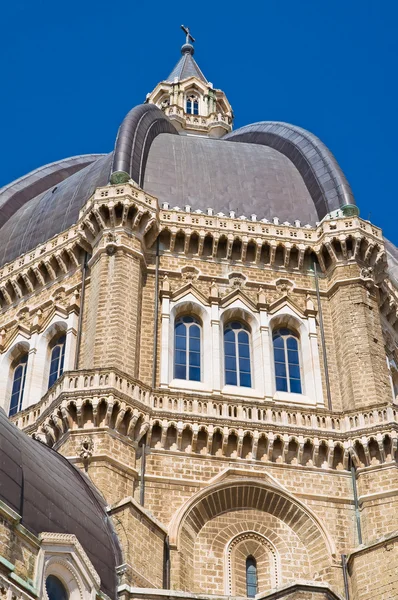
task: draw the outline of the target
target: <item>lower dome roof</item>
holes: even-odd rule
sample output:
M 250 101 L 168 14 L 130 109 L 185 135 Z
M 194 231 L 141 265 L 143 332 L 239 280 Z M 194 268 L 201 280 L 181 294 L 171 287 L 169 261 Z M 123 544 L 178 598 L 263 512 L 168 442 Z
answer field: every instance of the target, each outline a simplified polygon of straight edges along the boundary
M 68 460 L 47 446 L 30 438 L 9 421 L 4 411 L 0 407 L 0 499 L 21 516 L 21 523 L 35 535 L 45 532 L 74 534 L 82 545 L 101 579 L 101 589 L 112 598 L 116 598 L 116 567 L 121 564 L 121 555 L 117 538 L 105 509 L 105 502 L 85 475 L 71 464 Z

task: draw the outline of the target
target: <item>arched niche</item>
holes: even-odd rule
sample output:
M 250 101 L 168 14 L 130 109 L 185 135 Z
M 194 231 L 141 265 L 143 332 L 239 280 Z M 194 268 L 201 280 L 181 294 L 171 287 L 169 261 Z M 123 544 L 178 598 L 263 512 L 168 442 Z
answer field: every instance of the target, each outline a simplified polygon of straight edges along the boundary
M 336 554 L 334 542 L 319 519 L 311 510 L 285 491 L 270 484 L 259 480 L 242 479 L 216 483 L 199 492 L 180 508 L 170 523 L 170 541 L 172 549 L 172 585 L 181 590 L 197 590 L 199 584 L 195 579 L 195 542 L 205 526 L 222 515 L 226 516 L 235 511 L 255 510 L 263 514 L 262 522 L 266 521 L 269 514 L 269 522 L 282 521 L 286 529 L 291 531 L 308 554 L 310 564 L 309 573 L 327 573 L 332 564 L 332 559 Z M 281 568 L 282 575 L 284 567 L 282 563 Z

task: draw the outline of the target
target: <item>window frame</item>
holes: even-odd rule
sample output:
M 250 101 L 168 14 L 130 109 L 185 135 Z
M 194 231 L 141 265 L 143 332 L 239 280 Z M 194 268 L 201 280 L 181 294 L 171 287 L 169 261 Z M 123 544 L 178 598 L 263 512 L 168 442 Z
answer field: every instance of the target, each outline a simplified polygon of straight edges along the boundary
M 51 596 L 47 587 L 47 582 L 49 578 L 54 578 L 52 579 L 57 580 L 63 589 L 64 593 L 64 598 L 60 599 L 63 600 L 69 600 L 70 596 L 70 594 L 68 588 L 59 576 L 52 573 L 46 575 L 44 583 L 46 594 L 48 600 L 60 600 L 59 598 L 55 598 Z
M 258 592 L 258 576 L 257 561 L 253 555 L 248 555 L 246 559 L 246 593 L 248 598 L 254 598 Z M 254 567 L 255 571 L 254 570 L 254 575 L 255 583 L 249 583 L 249 571 L 250 567 Z M 249 594 L 249 588 L 255 588 L 255 594 Z
M 65 361 L 66 341 L 66 331 L 57 338 L 53 342 L 50 346 L 49 366 L 49 370 L 48 381 L 47 389 L 50 389 L 64 372 Z M 57 373 L 57 377 L 51 382 L 52 373 L 53 354 L 55 350 L 60 347 L 61 347 L 60 353 L 58 359 Z
M 187 94 L 186 99 L 185 106 L 185 110 L 188 115 L 197 116 L 199 115 L 199 98 L 198 96 L 194 94 L 190 94 L 189 97 Z
M 176 317 L 174 321 L 173 342 L 173 362 L 172 366 L 173 372 L 173 379 L 179 381 L 184 381 L 197 383 L 201 383 L 203 380 L 203 326 L 202 322 L 196 314 L 181 314 Z M 181 323 L 185 324 L 185 336 L 186 341 L 185 354 L 185 364 L 186 378 L 179 378 L 176 373 L 176 366 L 185 366 L 181 363 L 177 363 L 177 351 L 182 349 L 177 349 L 177 326 Z M 189 345 L 189 329 L 193 326 L 197 326 L 199 329 L 199 366 L 190 364 L 189 356 L 190 352 Z M 191 379 L 189 376 L 191 367 L 194 368 L 199 368 L 199 379 Z M 190 323 L 186 323 L 182 320 L 188 317 L 194 320 Z
M 274 375 L 274 381 L 275 391 L 278 392 L 299 395 L 297 396 L 304 395 L 304 380 L 302 368 L 302 361 L 301 342 L 300 335 L 293 329 L 285 325 L 280 325 L 272 330 L 272 352 Z M 287 341 L 290 337 L 295 340 L 297 345 L 297 353 L 298 357 L 299 379 L 290 376 L 290 367 L 295 365 L 289 361 Z M 290 333 L 278 335 L 283 341 L 284 363 L 275 360 L 275 350 L 283 350 L 280 348 L 276 348 L 275 343 L 278 332 L 285 329 Z M 285 365 L 285 376 L 277 375 L 276 363 Z M 291 379 L 299 381 L 300 387 L 300 392 L 294 391 L 291 390 Z M 278 389 L 278 379 L 286 379 L 287 389 Z
M 254 389 L 253 380 L 253 366 L 252 343 L 252 330 L 246 322 L 237 318 L 235 319 L 229 319 L 223 326 L 222 333 L 224 370 L 223 368 L 224 385 L 236 388 Z M 225 334 L 232 323 L 239 323 L 242 327 L 239 329 L 230 327 L 234 334 L 235 339 L 234 342 L 235 348 L 236 378 L 237 384 L 229 383 L 228 384 L 226 375 L 227 371 L 225 341 Z M 241 384 L 241 370 L 239 364 L 241 358 L 247 358 L 245 357 L 240 357 L 238 333 L 244 330 L 248 336 L 249 358 L 249 365 L 250 369 L 249 373 L 250 377 L 250 384 L 249 386 Z M 230 368 L 228 371 L 233 372 Z
M 28 364 L 29 356 L 29 352 L 24 352 L 26 353 L 20 355 L 20 356 L 14 364 L 12 371 L 12 380 L 10 398 L 9 403 L 8 416 L 11 417 L 15 415 L 21 411 L 23 402 L 24 395 L 26 384 L 26 375 Z M 20 379 L 19 377 L 20 385 L 18 391 L 14 391 L 14 386 L 16 382 L 16 373 L 19 368 L 22 368 L 22 373 Z M 17 402 L 14 410 L 12 403 L 14 394 L 17 394 Z

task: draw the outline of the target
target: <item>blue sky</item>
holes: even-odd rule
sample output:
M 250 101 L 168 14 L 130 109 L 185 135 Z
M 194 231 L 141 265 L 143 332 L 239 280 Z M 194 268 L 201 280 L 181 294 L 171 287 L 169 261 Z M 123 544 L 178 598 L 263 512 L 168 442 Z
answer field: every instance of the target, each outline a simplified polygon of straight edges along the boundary
M 363 218 L 369 218 L 384 229 L 385 235 L 398 244 L 396 175 L 398 171 L 397 67 L 398 47 L 397 35 L 398 5 L 397 1 L 345 0 L 272 0 L 205 4 L 193 1 L 183 3 L 86 0 L 71 0 L 62 3 L 46 0 L 15 0 L 2 5 L 2 32 L 0 38 L 2 93 L 0 103 L 0 127 L 1 137 L 0 186 L 42 165 L 67 156 L 112 150 L 119 123 L 130 108 L 144 101 L 147 92 L 168 75 L 179 58 L 180 47 L 184 40 L 179 24 L 189 25 L 197 41 L 195 57 L 207 78 L 226 92 L 235 112 L 235 127 L 262 120 L 286 121 L 303 127 L 318 135 L 336 156 L 352 187 Z

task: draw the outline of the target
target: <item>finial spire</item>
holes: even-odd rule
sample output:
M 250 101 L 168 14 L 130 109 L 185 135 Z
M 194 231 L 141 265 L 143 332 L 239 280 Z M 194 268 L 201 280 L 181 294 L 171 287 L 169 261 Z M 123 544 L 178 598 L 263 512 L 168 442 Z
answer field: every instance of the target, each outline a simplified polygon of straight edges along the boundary
M 186 40 L 184 45 L 182 46 L 181 51 L 182 54 L 189 54 L 193 55 L 194 53 L 194 48 L 192 44 L 196 41 L 195 40 L 191 34 L 189 28 L 184 26 L 185 25 L 181 25 L 181 28 L 184 32 L 186 36 Z
M 190 42 L 194 43 L 196 41 L 190 33 L 190 31 L 189 27 L 185 27 L 184 25 L 181 25 L 181 29 L 183 30 L 186 35 L 186 44 L 190 44 Z

